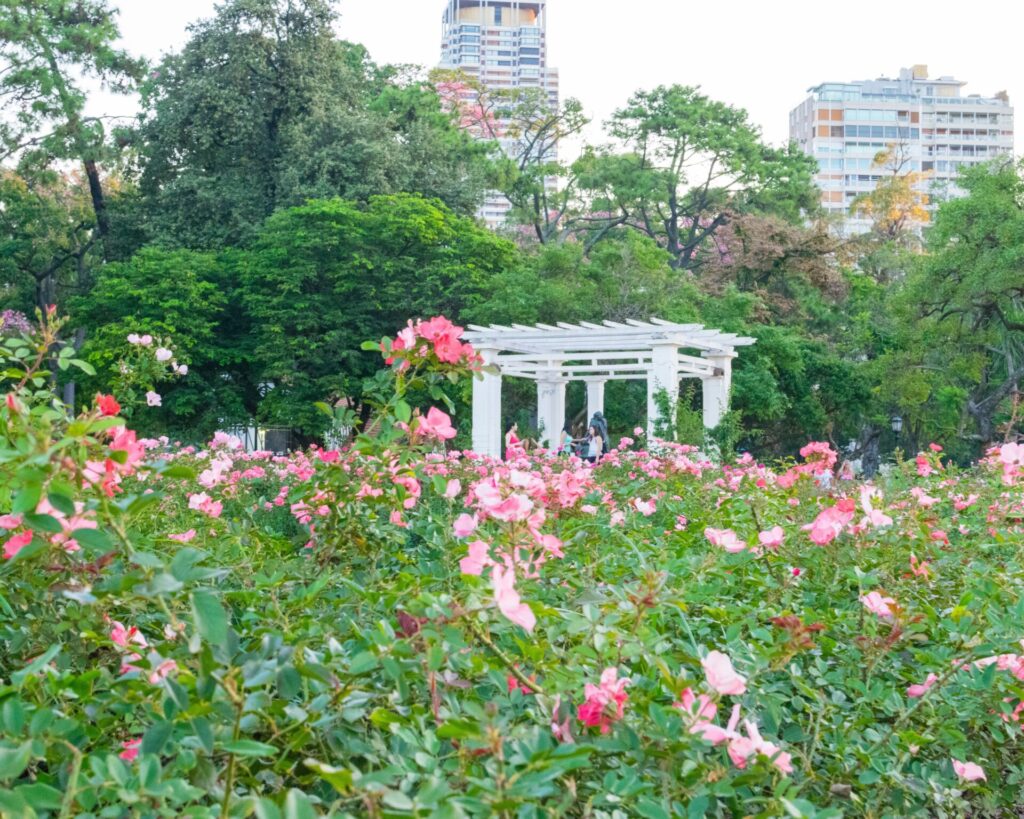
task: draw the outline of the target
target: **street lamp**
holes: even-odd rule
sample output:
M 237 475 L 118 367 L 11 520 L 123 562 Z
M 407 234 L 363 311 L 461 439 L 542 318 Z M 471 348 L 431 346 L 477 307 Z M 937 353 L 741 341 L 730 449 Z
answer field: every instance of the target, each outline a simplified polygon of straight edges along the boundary
M 890 418 L 891 427 L 892 431 L 897 435 L 901 433 L 903 426 L 903 419 L 899 414 L 895 414 Z

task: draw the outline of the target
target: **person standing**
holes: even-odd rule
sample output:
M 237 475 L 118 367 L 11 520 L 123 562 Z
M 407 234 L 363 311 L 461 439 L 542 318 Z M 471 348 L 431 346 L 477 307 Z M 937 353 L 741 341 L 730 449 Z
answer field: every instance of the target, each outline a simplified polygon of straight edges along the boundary
M 509 428 L 505 435 L 505 456 L 506 460 L 512 460 L 520 457 L 526 453 L 521 440 L 518 436 L 518 426 L 517 422 L 513 422 Z
M 596 429 L 602 440 L 605 449 L 607 449 L 609 440 L 609 435 L 607 423 L 601 411 L 596 411 L 589 424 Z
M 558 453 L 561 455 L 571 455 L 573 447 L 573 439 L 570 422 L 566 422 L 564 425 L 559 437 Z
M 600 458 L 604 450 L 604 441 L 597 427 L 591 424 L 586 441 L 585 460 L 592 464 L 596 463 Z

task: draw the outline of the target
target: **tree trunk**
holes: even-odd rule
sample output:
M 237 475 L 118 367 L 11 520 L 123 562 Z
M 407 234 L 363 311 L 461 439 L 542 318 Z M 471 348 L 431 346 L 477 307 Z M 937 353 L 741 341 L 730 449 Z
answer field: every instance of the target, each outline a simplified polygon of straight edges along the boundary
M 91 199 L 96 221 L 98 235 L 104 241 L 109 232 L 109 220 L 106 209 L 106 204 L 98 168 L 94 159 L 84 159 L 84 166 L 89 186 Z
M 861 455 L 861 466 L 864 477 L 869 478 L 877 474 L 881 463 L 880 446 L 881 431 L 873 425 L 866 425 L 862 430 L 858 445 Z

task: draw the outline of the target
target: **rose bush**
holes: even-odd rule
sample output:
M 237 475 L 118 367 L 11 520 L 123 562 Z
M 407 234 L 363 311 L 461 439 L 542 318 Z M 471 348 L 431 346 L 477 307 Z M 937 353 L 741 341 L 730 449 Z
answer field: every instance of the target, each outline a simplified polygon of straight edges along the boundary
M 454 433 L 446 391 L 482 365 L 447 321 L 416 322 L 380 345 L 389 367 L 378 377 L 376 422 L 345 451 L 313 449 L 286 457 L 247 452 L 225 435 L 200 449 L 137 439 L 117 414 L 116 397 L 98 396 L 93 410 L 71 420 L 54 404 L 43 367 L 55 346 L 55 329 L 1 341 L 7 362 L 0 457 L 0 814 L 15 816 L 687 816 L 992 815 L 1024 802 L 1021 744 L 1024 713 L 1024 454 L 1016 444 L 997 447 L 972 470 L 956 470 L 931 450 L 874 486 L 841 480 L 827 444 L 809 445 L 801 463 L 768 467 L 749 458 L 716 466 L 688 447 L 642 440 L 607 456 L 598 467 L 541 453 L 505 463 L 444 449 Z

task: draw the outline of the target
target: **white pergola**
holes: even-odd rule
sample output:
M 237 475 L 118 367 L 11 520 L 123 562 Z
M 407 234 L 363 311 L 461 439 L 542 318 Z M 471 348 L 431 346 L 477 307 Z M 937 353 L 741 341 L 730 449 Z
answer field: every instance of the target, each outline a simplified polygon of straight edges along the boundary
M 648 434 L 652 436 L 659 411 L 654 397 L 662 388 L 668 394 L 671 408 L 677 405 L 680 378 L 698 378 L 702 380 L 704 426 L 712 429 L 719 424 L 729 405 L 732 359 L 736 357 L 735 348 L 754 344 L 756 340 L 693 324 L 678 324 L 654 318 L 647 322 L 637 321 L 524 326 L 472 325 L 462 336 L 482 355 L 485 364 L 497 366 L 498 374 L 486 373 L 473 381 L 473 450 L 479 453 L 499 457 L 502 453 L 501 407 L 502 375 L 530 378 L 538 383 L 538 424 L 541 429 L 541 444 L 549 448 L 556 444 L 565 420 L 565 392 L 568 381 L 581 380 L 587 383 L 588 417 L 604 409 L 605 384 L 610 380 L 646 380 L 648 389 Z

